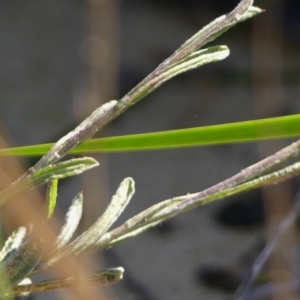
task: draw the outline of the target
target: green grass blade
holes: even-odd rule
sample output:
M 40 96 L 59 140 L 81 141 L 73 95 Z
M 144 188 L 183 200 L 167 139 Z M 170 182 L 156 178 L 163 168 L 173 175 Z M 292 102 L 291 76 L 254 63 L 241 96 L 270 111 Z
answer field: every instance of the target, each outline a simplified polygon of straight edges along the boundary
M 300 114 L 288 116 L 248 121 L 192 128 L 141 134 L 119 136 L 88 140 L 70 152 L 76 154 L 103 152 L 116 152 L 148 150 L 201 146 L 216 145 L 232 143 L 250 142 L 269 139 L 276 139 L 300 136 Z M 43 145 L 26 146 L 0 150 L 0 155 L 36 156 L 45 154 L 53 144 L 41 144 Z

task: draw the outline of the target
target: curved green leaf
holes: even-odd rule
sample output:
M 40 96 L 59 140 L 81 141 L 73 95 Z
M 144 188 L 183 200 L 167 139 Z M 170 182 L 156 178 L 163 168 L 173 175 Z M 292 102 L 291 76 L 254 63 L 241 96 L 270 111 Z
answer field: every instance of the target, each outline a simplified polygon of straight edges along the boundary
M 55 179 L 50 180 L 50 181 L 47 186 L 46 195 L 47 212 L 47 216 L 49 219 L 53 215 L 56 204 L 57 197 L 58 179 L 55 178 Z

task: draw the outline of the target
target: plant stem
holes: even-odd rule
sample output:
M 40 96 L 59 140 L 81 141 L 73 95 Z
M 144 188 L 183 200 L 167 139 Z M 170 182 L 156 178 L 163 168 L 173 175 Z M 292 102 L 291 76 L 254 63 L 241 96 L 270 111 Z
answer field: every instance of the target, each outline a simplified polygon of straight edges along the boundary
M 157 88 L 165 81 L 164 76 L 160 77 L 167 69 L 181 62 L 196 50 L 208 43 L 228 29 L 238 23 L 254 16 L 262 11 L 261 9 L 252 7 L 253 0 L 242 0 L 234 10 L 228 14 L 216 19 L 202 30 L 201 30 L 179 48 L 173 55 L 168 58 L 126 95 L 118 101 L 112 100 L 106 103 L 94 112 L 76 128 L 57 142 L 41 160 L 26 173 L 25 176 L 39 169 L 54 163 L 63 157 L 69 151 L 84 141 L 92 137 L 98 130 L 102 128 L 138 101 Z
M 294 201 L 294 205 L 291 209 L 289 213 L 281 222 L 277 228 L 276 232 L 273 238 L 269 241 L 255 261 L 252 267 L 244 279 L 237 291 L 235 299 L 238 300 L 242 300 L 249 290 L 251 285 L 257 277 L 266 263 L 272 253 L 284 236 L 285 234 L 295 223 L 300 214 L 300 191 L 298 191 Z
M 9 295 L 16 296 L 20 296 L 36 292 L 42 292 L 70 288 L 74 287 L 76 285 L 80 284 L 81 280 L 78 278 L 68 278 L 64 279 L 61 279 L 45 281 L 35 283 L 15 286 Z M 116 267 L 118 268 L 113 268 L 102 271 L 92 275 L 84 281 L 87 285 L 83 287 L 88 288 L 103 285 L 109 285 L 113 284 L 122 279 L 124 271 L 123 267 Z
M 291 157 L 299 154 L 300 144 L 300 140 L 279 151 L 273 155 L 243 170 L 239 173 L 224 181 L 198 193 L 178 197 L 166 200 L 155 205 L 149 208 L 127 221 L 122 225 L 115 229 L 105 234 L 101 237 L 93 248 L 94 251 L 98 248 L 109 246 L 132 235 L 142 232 L 141 227 L 148 228 L 171 217 L 200 205 L 240 192 L 270 184 L 274 184 L 292 177 L 300 173 L 300 163 L 296 163 L 283 169 L 264 176 L 259 176 Z M 258 178 L 251 180 L 256 177 Z

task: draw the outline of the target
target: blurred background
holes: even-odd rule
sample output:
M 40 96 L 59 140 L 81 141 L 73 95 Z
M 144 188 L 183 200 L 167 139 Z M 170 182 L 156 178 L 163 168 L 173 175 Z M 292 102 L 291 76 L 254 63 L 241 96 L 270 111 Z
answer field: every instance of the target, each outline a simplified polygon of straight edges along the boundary
M 65 0 L 13 0 L 0 2 L 0 83 L 1 99 L 0 122 L 11 146 L 18 146 L 49 142 L 53 142 L 73 128 L 96 108 L 110 99 L 118 99 L 131 89 L 187 39 L 213 19 L 232 10 L 237 4 L 238 0 L 171 0 Z M 93 256 L 93 264 L 102 267 L 125 266 L 125 279 L 105 292 L 107 299 L 135 300 L 186 299 L 230 299 L 249 268 L 278 223 L 286 215 L 298 186 L 295 182 L 289 183 L 213 203 L 176 217 L 141 235 Z M 299 41 L 300 37 L 300 3 L 292 0 L 259 0 L 254 5 L 267 9 L 264 13 L 233 28 L 215 41 L 214 45 L 227 44 L 232 54 L 224 61 L 202 67 L 171 80 L 111 123 L 107 129 L 97 136 L 108 136 L 169 130 L 299 113 L 300 73 Z M 223 180 L 287 145 L 291 141 L 277 141 L 187 149 L 96 155 L 101 167 L 80 177 L 63 181 L 59 187 L 59 216 L 65 213 L 73 197 L 83 188 L 85 205 L 81 230 L 86 229 L 99 217 L 120 182 L 126 177 L 133 177 L 136 182 L 136 194 L 118 224 L 144 209 L 160 201 L 183 194 L 197 192 Z M 278 255 L 268 265 L 266 285 L 276 277 L 278 284 L 296 277 L 298 252 L 296 235 L 292 235 L 278 251 Z M 31 299 L 62 299 L 63 295 L 49 293 L 30 296 Z M 269 294 L 264 298 L 246 298 L 251 299 L 277 299 Z M 34 159 L 21 161 L 28 167 Z M 277 276 L 269 270 L 274 266 Z

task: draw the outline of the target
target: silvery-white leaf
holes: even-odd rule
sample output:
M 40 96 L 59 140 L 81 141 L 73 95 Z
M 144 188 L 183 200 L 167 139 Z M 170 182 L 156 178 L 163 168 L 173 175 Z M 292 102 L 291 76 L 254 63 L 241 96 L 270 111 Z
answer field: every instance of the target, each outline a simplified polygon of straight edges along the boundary
M 16 230 L 16 231 L 12 233 L 10 237 L 6 240 L 4 245 L 0 253 L 0 261 L 3 261 L 8 259 L 8 256 L 12 257 L 13 256 L 14 256 L 17 251 L 20 247 L 26 235 L 27 230 L 25 227 L 21 227 Z
M 79 253 L 84 250 L 95 244 L 100 237 L 107 231 L 118 218 L 127 206 L 135 191 L 134 184 L 134 180 L 131 178 L 125 178 L 121 183 L 119 187 L 105 211 L 91 227 L 79 237 L 71 244 L 71 248 L 75 253 Z
M 80 221 L 82 215 L 83 201 L 83 195 L 81 191 L 73 200 L 71 205 L 66 215 L 65 222 L 65 223 L 55 243 L 57 248 L 60 249 L 66 245 L 69 242 L 77 228 Z

